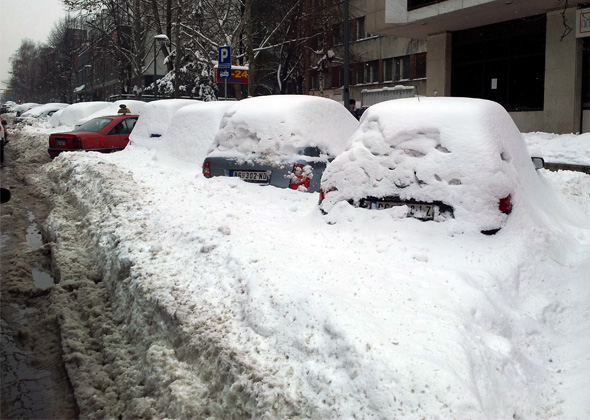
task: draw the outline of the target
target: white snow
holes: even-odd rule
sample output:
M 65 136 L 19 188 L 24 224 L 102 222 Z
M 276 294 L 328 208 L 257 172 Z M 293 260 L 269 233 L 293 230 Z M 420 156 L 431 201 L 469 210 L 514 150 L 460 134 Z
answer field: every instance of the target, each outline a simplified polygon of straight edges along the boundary
M 385 211 L 370 212 L 349 207 L 345 217 L 330 225 L 318 209 L 318 195 L 258 186 L 227 177 L 203 178 L 199 160 L 188 166 L 182 149 L 193 123 L 165 108 L 163 117 L 147 104 L 137 126 L 151 109 L 146 127 L 134 134 L 133 146 L 115 154 L 64 153 L 44 167 L 54 184 L 52 191 L 76 203 L 79 221 L 54 214 L 47 227 L 57 241 L 62 228 L 76 222 L 92 246 L 114 307 L 128 323 L 127 330 L 142 357 L 135 360 L 136 368 L 155 382 L 153 396 L 119 401 L 135 416 L 148 406 L 152 417 L 272 418 L 587 419 L 590 415 L 590 310 L 590 176 L 581 173 L 538 171 L 525 172 L 526 182 L 517 180 L 521 173 L 510 173 L 506 181 L 527 199 L 525 209 L 509 216 L 503 229 L 495 236 L 456 232 L 449 221 L 438 223 L 396 217 Z M 566 159 L 590 152 L 590 145 L 579 137 L 529 133 L 526 140 L 547 152 L 546 142 L 564 146 L 553 153 Z M 143 147 L 154 126 L 163 137 L 156 140 L 174 145 L 178 159 L 157 159 L 163 147 Z M 466 128 L 476 151 L 484 150 L 478 136 L 492 129 L 474 120 Z M 265 121 L 251 109 L 240 122 Z M 285 119 L 295 121 L 299 115 L 286 112 Z M 518 160 L 512 146 L 499 142 Z M 298 120 L 301 133 L 310 121 Z M 168 120 L 178 124 L 165 131 Z
M 62 103 L 49 103 L 47 104 L 39 105 L 34 107 L 27 111 L 21 114 L 21 117 L 31 117 L 35 118 L 44 117 L 48 116 L 50 112 L 55 112 L 68 106 L 70 104 Z
M 235 103 L 226 111 L 214 140 L 211 156 L 228 156 L 244 158 L 266 158 L 270 160 L 279 157 L 296 155 L 304 147 L 318 147 L 322 152 L 334 157 L 344 150 L 351 135 L 358 126 L 357 120 L 343 107 L 335 101 L 319 97 L 299 95 L 273 95 L 249 98 Z M 326 121 L 333 121 L 333 124 L 326 124 Z
M 331 206 L 338 202 L 346 213 L 349 198 L 356 202 L 367 197 L 381 198 L 394 196 L 401 200 L 414 200 L 425 203 L 441 202 L 454 208 L 454 219 L 447 224 L 458 231 L 473 229 L 477 231 L 497 229 L 504 225 L 508 216 L 497 209 L 499 200 L 510 196 L 514 207 L 518 210 L 532 202 L 539 190 L 538 179 L 522 136 L 504 108 L 495 102 L 468 98 L 431 97 L 391 100 L 371 106 L 363 115 L 360 126 L 351 139 L 351 147 L 335 159 L 324 172 L 322 186 L 327 193 L 322 208 L 330 213 L 336 212 Z M 405 218 L 403 209 L 396 208 L 388 211 Z M 336 221 L 334 215 L 330 214 L 331 222 Z

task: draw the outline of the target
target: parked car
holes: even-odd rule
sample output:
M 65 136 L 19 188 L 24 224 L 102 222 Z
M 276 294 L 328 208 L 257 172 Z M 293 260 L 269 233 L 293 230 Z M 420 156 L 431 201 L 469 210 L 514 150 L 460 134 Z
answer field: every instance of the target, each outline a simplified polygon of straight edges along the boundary
M 68 106 L 70 104 L 62 103 L 49 103 L 47 104 L 39 105 L 23 113 L 19 116 L 14 119 L 14 123 L 33 121 L 42 118 L 46 118 L 52 116 L 56 112 Z
M 106 153 L 117 151 L 124 149 L 129 141 L 129 135 L 132 131 L 138 118 L 138 115 L 115 115 L 95 118 L 82 125 L 71 132 L 56 133 L 50 134 L 48 152 L 52 159 L 65 151 L 96 151 Z
M 484 233 L 495 233 L 504 226 L 510 213 L 518 203 L 518 188 L 521 175 L 542 166 L 542 160 L 534 158 L 532 163 L 523 138 L 508 113 L 499 104 L 485 100 L 466 98 L 412 98 L 387 101 L 369 107 L 362 117 L 359 128 L 352 136 L 350 147 L 333 161 L 323 173 L 320 208 L 324 214 L 328 214 L 344 204 L 369 210 L 396 208 L 406 216 L 426 221 L 443 221 L 453 218 Z
M 227 109 L 221 121 L 219 130 L 214 138 L 213 145 L 203 164 L 203 175 L 208 178 L 218 176 L 238 177 L 247 182 L 311 192 L 319 191 L 321 175 L 329 161 L 345 150 L 349 138 L 358 126 L 358 120 L 338 102 L 325 98 L 300 95 L 271 95 L 251 98 L 237 102 Z
M 15 105 L 11 112 L 16 112 L 16 116 L 19 117 L 19 116 L 35 107 L 41 105 L 37 103 L 25 103 L 21 104 Z

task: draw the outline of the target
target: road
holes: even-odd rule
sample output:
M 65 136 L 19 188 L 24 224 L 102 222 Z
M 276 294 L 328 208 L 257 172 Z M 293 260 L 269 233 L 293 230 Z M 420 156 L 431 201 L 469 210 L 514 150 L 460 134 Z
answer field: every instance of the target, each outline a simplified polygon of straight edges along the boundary
M 78 419 L 78 408 L 62 358 L 60 331 L 51 300 L 53 284 L 50 249 L 44 242 L 41 227 L 50 211 L 43 179 L 40 175 L 41 166 L 49 160 L 48 156 L 23 154 L 17 144 L 23 140 L 17 132 L 12 132 L 6 151 L 6 163 L 0 172 L 2 186 L 10 188 L 12 193 L 11 201 L 0 206 L 0 255 L 2 263 L 0 270 L 1 292 L 1 418 L 52 419 Z

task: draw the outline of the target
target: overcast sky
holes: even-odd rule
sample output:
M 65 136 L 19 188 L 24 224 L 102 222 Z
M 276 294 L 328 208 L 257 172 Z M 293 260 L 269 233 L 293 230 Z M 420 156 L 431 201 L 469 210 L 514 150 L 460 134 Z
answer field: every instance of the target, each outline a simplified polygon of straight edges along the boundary
M 49 34 L 59 19 L 66 16 L 63 5 L 60 0 L 0 0 L 0 89 L 10 88 L 5 84 L 9 77 L 8 72 L 10 68 L 9 59 L 20 46 L 22 40 L 27 38 L 37 42 L 46 42 Z

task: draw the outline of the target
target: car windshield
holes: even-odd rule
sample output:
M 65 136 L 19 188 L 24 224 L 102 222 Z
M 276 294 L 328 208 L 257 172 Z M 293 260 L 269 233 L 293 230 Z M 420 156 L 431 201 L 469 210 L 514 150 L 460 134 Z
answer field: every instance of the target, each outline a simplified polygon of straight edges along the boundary
M 76 129 L 75 131 L 84 132 L 94 132 L 98 133 L 113 120 L 110 118 L 95 118 L 85 123 Z

